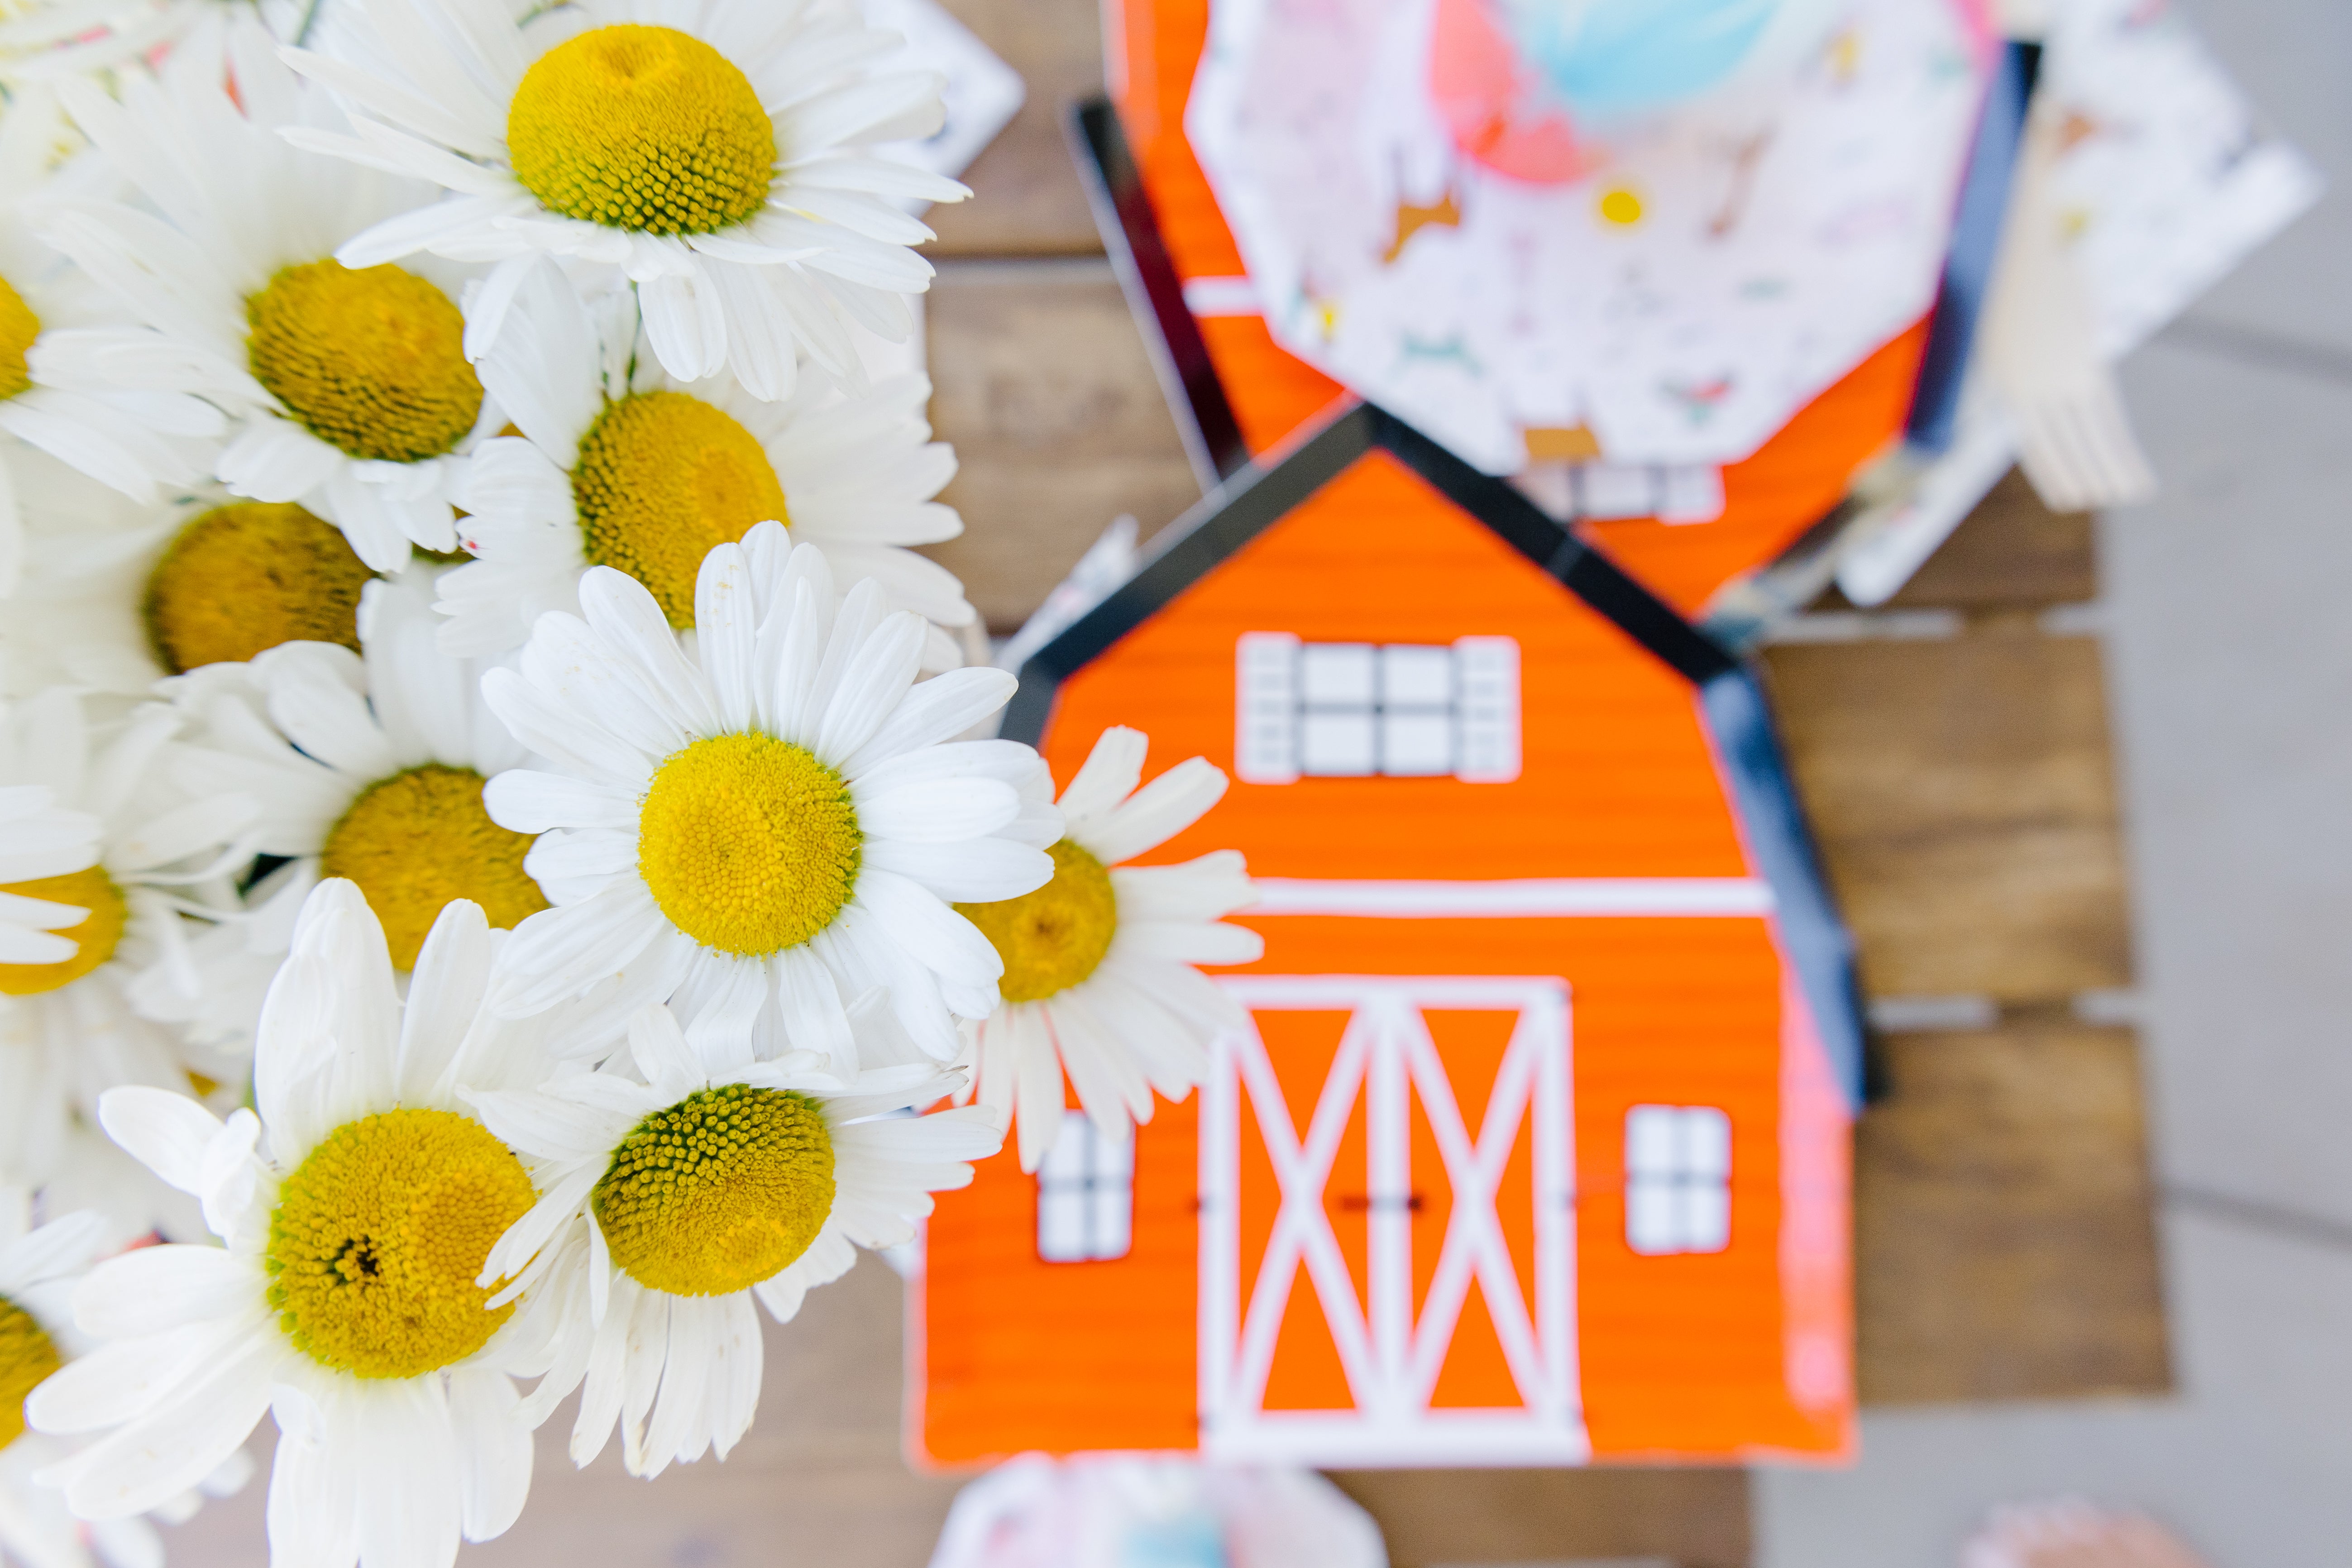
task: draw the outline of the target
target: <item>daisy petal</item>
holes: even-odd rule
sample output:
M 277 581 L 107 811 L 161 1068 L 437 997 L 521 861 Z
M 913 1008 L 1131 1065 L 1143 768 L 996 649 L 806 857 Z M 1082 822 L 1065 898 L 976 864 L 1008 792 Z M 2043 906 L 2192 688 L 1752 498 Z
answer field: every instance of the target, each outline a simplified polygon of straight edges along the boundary
M 358 1531 L 369 1568 L 449 1568 L 461 1533 L 462 1492 L 446 1394 L 440 1378 L 376 1378 L 359 1384 L 331 1415 L 330 1444 L 348 1453 L 355 1449 L 359 1473 L 368 1479 L 357 1491 Z M 348 1417 L 349 1426 L 335 1430 L 337 1414 Z
M 1057 802 L 1075 832 L 1090 826 L 1133 794 L 1140 780 L 1148 748 L 1148 739 L 1141 731 L 1116 725 L 1102 731 L 1087 757 Z
M 953 738 L 1003 707 L 1018 685 L 1015 678 L 1006 672 L 981 668 L 950 670 L 915 687 L 877 734 L 840 764 L 839 771 L 854 783 L 869 769 L 901 753 Z
M 719 289 L 703 266 L 689 271 L 662 275 L 640 282 L 638 289 L 647 342 L 666 370 L 680 381 L 693 382 L 716 374 L 725 364 L 727 323 Z
M 891 871 L 922 885 L 943 900 L 959 903 L 996 902 L 1022 896 L 1045 885 L 1055 874 L 1051 857 L 1030 847 L 998 838 L 978 838 L 954 843 L 923 843 L 877 837 L 867 840 L 863 849 L 863 865 L 871 871 Z
M 520 1401 L 511 1381 L 502 1373 L 484 1369 L 461 1367 L 452 1371 L 447 1381 L 451 1425 L 460 1445 L 458 1466 L 462 1530 L 466 1540 L 478 1542 L 501 1536 L 519 1517 L 528 1495 L 532 1465 L 532 1445 L 529 1430 L 519 1418 Z
M 0 926 L 0 964 L 19 965 L 48 965 L 70 962 L 79 951 L 79 944 L 72 940 L 46 933 Z M 60 924 L 79 924 L 79 918 Z
M 1225 773 L 1205 759 L 1195 757 L 1171 769 L 1127 798 L 1082 837 L 1079 841 L 1107 865 L 1121 862 L 1159 846 L 1198 820 L 1222 797 L 1229 784 Z
M 121 1426 L 163 1403 L 184 1380 L 216 1362 L 223 1352 L 263 1327 L 266 1320 L 257 1310 L 224 1321 L 194 1324 L 168 1333 L 102 1345 L 68 1362 L 29 1394 L 25 1407 L 27 1419 L 38 1431 L 76 1435 Z
M 600 782 L 633 790 L 641 786 L 649 773 L 651 759 L 602 728 L 583 726 L 562 705 L 511 670 L 498 668 L 484 674 L 482 687 L 484 700 L 523 744 L 545 757 Z
M 908 933 L 907 946 L 922 955 L 925 963 L 945 976 L 969 984 L 986 984 L 991 990 L 1003 973 L 1003 960 L 984 934 L 940 899 L 906 878 L 876 868 L 860 875 L 855 900 Z
M 1122 918 L 1211 921 L 1246 908 L 1257 900 L 1242 854 L 1234 850 L 1220 850 L 1175 866 L 1120 867 L 1110 873 Z
M 257 1327 L 242 1344 L 161 1405 L 58 1467 L 68 1506 L 84 1519 L 111 1519 L 142 1513 L 198 1485 L 245 1442 L 268 1405 L 271 1372 L 286 1352 L 274 1331 Z
M 772 965 L 776 999 L 786 1038 L 794 1049 L 814 1052 L 835 1063 L 838 1070 L 854 1065 L 857 1057 L 855 1037 L 838 984 L 829 968 L 806 948 L 793 948 L 781 952 Z
M 633 1060 L 656 1101 L 677 1100 L 709 1080 L 709 1075 L 670 1008 L 656 1005 L 642 1008 L 630 1018 L 626 1034 Z
M 592 1283 L 610 1279 L 610 1297 L 598 1321 L 582 1388 L 581 1401 L 568 1451 L 576 1466 L 584 1468 L 601 1453 L 620 1415 L 631 1342 L 631 1324 L 645 1289 L 625 1275 L 614 1278 L 608 1265 L 599 1257 L 592 1261 Z M 600 1235 L 591 1224 L 592 1237 Z
M 941 778 L 875 792 L 865 783 L 852 788 L 860 831 L 871 837 L 934 845 L 946 844 L 985 836 L 1008 824 L 1020 811 L 1020 798 L 1009 785 L 990 780 Z
M 1259 933 L 1245 927 L 1221 922 L 1187 922 L 1148 921 L 1121 921 L 1113 942 L 1123 952 L 1191 963 L 1234 964 L 1252 963 L 1264 955 L 1264 939 Z
M 615 664 L 631 677 L 646 700 L 677 715 L 680 726 L 689 732 L 709 733 L 719 727 L 707 682 L 681 652 L 656 600 L 641 584 L 621 573 L 588 573 L 578 588 L 584 618 L 608 649 Z
M 664 925 L 642 881 L 631 878 L 620 879 L 583 903 L 545 910 L 529 917 L 507 942 L 501 973 L 492 981 L 492 1008 L 508 1017 L 527 1017 L 586 993 L 593 986 L 630 966 L 660 935 Z
M 251 1262 L 217 1247 L 183 1244 L 138 1247 L 99 1265 L 76 1290 L 75 1319 L 81 1331 L 97 1338 L 117 1340 L 160 1333 L 209 1319 L 230 1316 L 260 1304 L 266 1282 Z
M 626 795 L 598 784 L 578 778 L 527 769 L 512 769 L 490 778 L 484 789 L 484 806 L 494 822 L 512 831 L 535 835 L 559 829 L 589 827 L 634 828 L 637 814 L 635 802 Z
M 478 1285 L 487 1289 L 520 1275 L 527 1265 L 580 1213 L 604 1173 L 604 1165 L 590 1159 L 547 1187 L 531 1209 L 499 1238 L 488 1256 Z M 484 1121 L 503 1138 L 509 1136 L 500 1129 L 528 1124 L 520 1116 L 506 1115 L 494 1123 L 487 1115 Z M 537 1097 L 513 1096 L 515 1100 Z
M 1063 1070 L 1050 1036 L 1043 1005 L 1017 1007 L 1006 1020 L 1018 1113 L 1018 1148 L 1023 1171 L 1036 1172 L 1062 1130 L 1066 1102 Z
M 273 1562 L 314 1563 L 346 1568 L 357 1556 L 355 1494 L 340 1472 L 331 1446 L 326 1415 L 307 1389 L 282 1383 L 274 1390 L 271 1406 L 278 1431 L 267 1507 L 267 1529 Z
M 406 1105 L 429 1105 L 446 1098 L 443 1080 L 479 1009 L 488 984 L 492 954 L 487 918 L 478 904 L 457 899 L 441 909 L 418 954 L 403 1013 L 394 1078 L 395 1094 Z
M 173 1187 L 190 1194 L 200 1194 L 199 1173 L 205 1149 L 223 1129 L 221 1121 L 190 1097 L 165 1089 L 139 1086 L 126 1086 L 108 1090 L 100 1099 L 99 1111 L 101 1125 L 111 1139 Z

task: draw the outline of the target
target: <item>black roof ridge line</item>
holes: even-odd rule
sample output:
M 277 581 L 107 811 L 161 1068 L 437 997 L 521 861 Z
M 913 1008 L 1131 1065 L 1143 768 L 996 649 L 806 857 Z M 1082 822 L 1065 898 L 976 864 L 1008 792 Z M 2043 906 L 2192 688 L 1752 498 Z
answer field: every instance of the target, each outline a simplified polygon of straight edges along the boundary
M 1505 481 L 1476 469 L 1402 419 L 1372 403 L 1358 401 L 1219 484 L 1155 538 L 1130 576 L 1032 656 L 1019 670 L 1020 688 L 1005 709 L 1001 734 L 1034 744 L 1041 738 L 1060 685 L 1362 458 L 1384 450 L 1650 653 L 1696 686 L 1739 667 L 1736 657 Z

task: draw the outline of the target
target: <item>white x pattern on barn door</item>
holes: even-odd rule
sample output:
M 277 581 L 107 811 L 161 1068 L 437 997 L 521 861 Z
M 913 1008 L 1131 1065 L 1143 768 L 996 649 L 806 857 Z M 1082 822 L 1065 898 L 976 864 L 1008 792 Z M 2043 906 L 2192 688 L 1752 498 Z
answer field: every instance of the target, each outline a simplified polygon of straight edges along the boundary
M 1565 1463 L 1590 1457 L 1580 1409 L 1574 1303 L 1574 1210 L 1568 986 L 1558 977 L 1244 976 L 1220 981 L 1253 1014 L 1286 1010 L 1344 1011 L 1350 1016 L 1302 1141 L 1257 1028 L 1220 1040 L 1202 1095 L 1201 1384 L 1203 1449 L 1214 1458 L 1323 1464 Z M 1339 1353 L 1355 1408 L 1337 1411 L 1265 1410 L 1263 1400 L 1292 1279 L 1302 1264 Z M 1430 1402 L 1473 1279 L 1486 1301 L 1522 1405 L 1513 1409 L 1433 1409 Z M 1517 1016 L 1475 1139 L 1467 1126 L 1423 1010 L 1508 1011 Z M 1413 1310 L 1411 1098 L 1421 1100 L 1453 1201 L 1435 1270 L 1417 1321 Z M 1368 1311 L 1360 1301 L 1324 1204 L 1339 1146 L 1359 1097 L 1366 1104 Z M 1238 1228 L 1244 1091 L 1274 1169 L 1280 1204 L 1265 1254 L 1254 1280 L 1241 1279 Z M 1496 1217 L 1496 1199 L 1521 1128 L 1532 1120 L 1533 1281 L 1522 1280 Z

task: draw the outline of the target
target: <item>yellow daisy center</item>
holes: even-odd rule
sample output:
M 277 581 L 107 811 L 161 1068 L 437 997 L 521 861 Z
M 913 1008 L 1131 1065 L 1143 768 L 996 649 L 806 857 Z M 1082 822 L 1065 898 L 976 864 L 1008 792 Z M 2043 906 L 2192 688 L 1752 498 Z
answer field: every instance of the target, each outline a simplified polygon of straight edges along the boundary
M 32 1390 L 59 1367 L 60 1359 L 53 1342 L 31 1315 L 5 1297 L 0 1297 L 0 1448 L 5 1448 L 26 1430 L 22 1405 Z
M 14 288 L 4 279 L 0 279 L 0 399 L 12 398 L 28 390 L 32 384 L 28 364 L 28 353 L 42 327 L 38 318 Z
M 628 396 L 605 407 L 582 440 L 572 479 L 584 552 L 591 563 L 617 568 L 645 584 L 677 630 L 693 626 L 697 576 L 707 553 L 719 544 L 736 542 L 761 521 L 788 521 L 784 495 L 772 465 L 756 438 L 726 412 L 685 393 L 659 391 Z
M 999 992 L 1007 1003 L 1044 1000 L 1079 984 L 1092 974 L 1108 950 L 1117 926 L 1116 898 L 1108 871 L 1093 854 L 1066 837 L 1050 847 L 1055 873 L 1045 886 L 1011 900 L 955 905 L 994 945 L 1005 967 Z
M 854 893 L 861 859 L 862 836 L 848 788 L 839 776 L 803 747 L 761 733 L 738 732 L 698 740 L 664 761 L 640 807 L 638 868 L 662 912 L 681 931 L 706 946 L 742 956 L 765 956 L 804 942 L 831 923 Z
M 292 1343 L 322 1365 L 364 1378 L 409 1378 L 448 1366 L 478 1350 L 513 1309 L 486 1307 L 488 1292 L 474 1284 L 494 1243 L 533 1204 L 533 1184 L 519 1160 L 480 1124 L 453 1111 L 404 1108 L 371 1115 L 341 1126 L 320 1142 L 284 1182 L 270 1222 L 268 1300 Z
M 594 29 L 551 49 L 526 71 L 511 100 L 506 131 L 515 177 L 548 208 L 582 222 L 662 235 L 705 234 L 740 224 L 762 208 L 775 175 L 775 129 L 745 73 L 712 46 L 687 33 L 661 26 L 618 24 Z
M 391 264 L 352 270 L 329 258 L 283 268 L 247 302 L 248 364 L 255 377 L 313 435 L 352 458 L 409 464 L 447 453 L 468 433 L 479 414 L 484 391 L 462 351 L 463 321 L 457 307 L 434 283 Z
M 90 911 L 82 921 L 52 933 L 78 942 L 78 952 L 68 959 L 47 964 L 0 964 L 0 994 L 32 995 L 58 990 L 91 973 L 112 955 L 122 936 L 127 918 L 126 901 L 101 868 L 93 867 L 62 875 L 0 886 L 0 892 L 84 908 Z
M 827 1126 L 817 1102 L 791 1091 L 733 1085 L 698 1091 L 677 1104 L 646 1117 L 625 1138 L 593 1191 L 591 1204 L 614 1263 L 640 1284 L 672 1295 L 696 1297 L 738 1292 L 773 1276 L 807 1251 L 831 1211 L 835 1195 L 835 1155 Z
M 161 556 L 148 579 L 143 609 L 158 660 L 175 675 L 214 662 L 242 662 L 282 643 L 298 640 L 331 642 L 359 651 L 356 611 L 370 574 L 338 530 L 297 505 L 239 501 L 205 513 L 187 525 Z
M 322 876 L 346 878 L 358 885 L 383 927 L 393 965 L 410 971 L 436 919 L 450 900 L 466 898 L 481 906 L 491 927 L 509 929 L 550 905 L 523 865 L 534 838 L 498 826 L 482 805 L 483 776 L 472 770 L 428 763 L 370 784 L 328 833 L 320 863 Z

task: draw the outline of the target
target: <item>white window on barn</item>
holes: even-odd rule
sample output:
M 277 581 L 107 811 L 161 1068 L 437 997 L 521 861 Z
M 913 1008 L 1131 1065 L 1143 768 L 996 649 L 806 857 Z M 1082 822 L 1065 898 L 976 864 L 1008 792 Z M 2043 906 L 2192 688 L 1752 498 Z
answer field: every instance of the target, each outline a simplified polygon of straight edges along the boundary
M 1131 1140 L 1106 1139 L 1084 1111 L 1066 1110 L 1062 1131 L 1037 1173 L 1037 1250 L 1042 1260 L 1051 1263 L 1096 1261 L 1123 1258 L 1129 1249 L 1133 1211 Z
M 1237 641 L 1236 773 L 1246 784 L 1288 784 L 1303 777 L 1450 775 L 1469 783 L 1501 783 L 1517 778 L 1520 765 L 1520 710 L 1517 644 L 1507 637 L 1469 637 L 1446 644 L 1312 643 L 1286 633 L 1246 633 Z
M 1727 1114 L 1717 1108 L 1648 1104 L 1631 1107 L 1625 1119 L 1627 1244 L 1638 1254 L 1657 1255 L 1721 1252 L 1729 1241 L 1731 1128 Z

